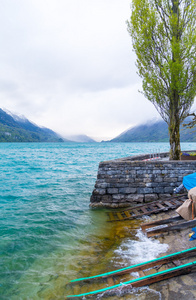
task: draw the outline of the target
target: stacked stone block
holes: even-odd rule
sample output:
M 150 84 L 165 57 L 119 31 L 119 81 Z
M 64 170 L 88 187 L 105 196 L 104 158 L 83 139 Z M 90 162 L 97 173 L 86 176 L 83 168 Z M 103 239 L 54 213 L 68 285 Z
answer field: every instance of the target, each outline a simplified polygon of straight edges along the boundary
M 173 193 L 173 189 L 181 184 L 184 176 L 192 173 L 196 171 L 196 161 L 171 161 L 167 160 L 168 153 L 161 153 L 162 160 L 145 160 L 147 156 L 137 156 L 102 162 L 99 165 L 97 178 L 91 198 L 91 207 L 125 207 L 152 201 L 165 197 L 170 197 Z

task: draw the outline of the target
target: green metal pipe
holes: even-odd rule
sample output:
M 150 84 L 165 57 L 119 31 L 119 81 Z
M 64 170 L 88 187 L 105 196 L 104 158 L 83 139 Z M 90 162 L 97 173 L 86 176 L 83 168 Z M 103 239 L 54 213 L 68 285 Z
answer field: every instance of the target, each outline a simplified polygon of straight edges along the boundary
M 105 292 L 109 290 L 121 287 L 127 285 L 137 282 L 141 280 L 151 278 L 160 275 L 171 272 L 172 271 L 178 270 L 182 268 L 194 265 L 196 265 L 196 261 L 189 263 L 176 267 L 166 270 L 152 274 L 142 277 L 138 278 L 122 283 L 112 286 L 102 289 L 93 291 L 86 293 L 75 295 L 70 295 L 66 296 L 67 300 L 69 298 L 74 298 L 83 297 L 85 296 L 92 295 Z
M 131 272 L 131 269 L 136 267 L 145 265 L 149 263 L 157 261 L 174 256 L 180 254 L 181 254 L 194 250 L 196 250 L 196 247 L 194 247 L 178 252 L 174 253 L 161 257 L 155 259 L 142 263 L 141 263 L 127 267 L 121 269 L 117 269 L 117 270 L 105 273 L 100 274 L 93 276 L 81 278 L 76 279 L 69 281 L 71 282 L 75 282 L 80 281 L 87 280 L 95 278 L 97 278 L 114 274 L 118 272 L 125 271 L 130 269 Z

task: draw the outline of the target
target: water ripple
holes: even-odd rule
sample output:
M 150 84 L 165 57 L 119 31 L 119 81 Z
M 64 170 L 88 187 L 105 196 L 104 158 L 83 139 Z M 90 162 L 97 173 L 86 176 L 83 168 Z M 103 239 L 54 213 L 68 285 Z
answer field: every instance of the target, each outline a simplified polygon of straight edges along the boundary
M 140 144 L 114 144 L 100 143 L 88 144 L 66 143 L 62 144 L 6 143 L 0 143 L 0 178 L 1 182 L 0 199 L 0 233 L 1 237 L 0 244 L 0 292 L 2 299 L 49 299 L 53 298 L 60 299 L 64 298 L 64 284 L 68 277 L 76 276 L 76 272 L 88 271 L 88 262 L 96 262 L 102 251 L 109 254 L 109 247 L 119 247 L 111 230 L 111 237 L 106 236 L 104 241 L 103 236 L 108 234 L 105 229 L 106 223 L 104 212 L 89 210 L 89 200 L 96 178 L 98 166 L 100 161 L 138 154 L 147 152 L 155 146 L 163 151 L 168 151 L 169 145 L 164 143 L 156 145 L 146 143 Z M 184 149 L 195 149 L 195 144 L 183 144 Z M 86 268 L 80 264 L 82 259 L 87 264 Z

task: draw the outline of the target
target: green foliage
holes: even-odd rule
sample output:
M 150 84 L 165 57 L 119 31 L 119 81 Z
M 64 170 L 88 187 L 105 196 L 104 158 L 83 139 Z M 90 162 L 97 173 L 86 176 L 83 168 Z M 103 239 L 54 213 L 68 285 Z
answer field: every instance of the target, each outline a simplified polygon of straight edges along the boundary
M 37 133 L 25 130 L 25 129 L 14 127 L 9 126 L 0 124 L 0 142 L 61 142 L 63 141 L 61 138 L 51 134 L 52 135 L 43 132 L 41 133 L 42 132 Z
M 147 99 L 152 102 L 169 127 L 170 141 L 171 148 L 175 145 L 174 152 L 179 146 L 179 128 L 180 124 L 187 116 L 194 101 L 196 94 L 196 1 L 192 0 L 132 0 L 132 13 L 130 21 L 128 24 L 128 30 L 132 38 L 133 48 L 137 56 L 137 65 L 139 74 L 143 80 L 143 93 Z M 178 159 L 180 154 L 180 148 L 177 152 Z
M 17 121 L 13 119 L 13 117 L 9 115 L 1 109 L 0 110 L 0 142 L 63 142 L 63 139 L 58 136 L 55 132 L 46 128 L 41 128 L 33 124 L 27 120 L 21 122 L 20 120 Z
M 166 123 L 162 120 L 160 121 L 155 122 L 157 123 L 151 123 L 139 125 L 135 127 L 128 130 L 117 137 L 111 140 L 110 142 L 169 142 L 168 128 Z M 182 127 L 181 125 L 180 130 L 181 143 L 182 142 L 196 142 L 196 134 L 191 129 Z M 189 119 L 188 119 L 183 122 L 188 122 L 191 120 Z

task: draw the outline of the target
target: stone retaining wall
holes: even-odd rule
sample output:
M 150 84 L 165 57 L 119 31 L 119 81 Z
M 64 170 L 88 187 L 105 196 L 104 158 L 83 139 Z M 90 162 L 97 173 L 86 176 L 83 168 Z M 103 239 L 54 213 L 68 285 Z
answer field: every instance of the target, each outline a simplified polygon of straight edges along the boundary
M 196 172 L 196 161 L 169 161 L 168 157 L 168 153 L 160 153 L 161 160 L 146 160 L 150 155 L 135 156 L 109 161 L 101 162 L 99 166 L 97 178 L 91 198 L 91 207 L 124 207 L 151 201 L 166 197 L 170 197 L 173 193 L 173 189 L 181 184 L 184 176 Z

